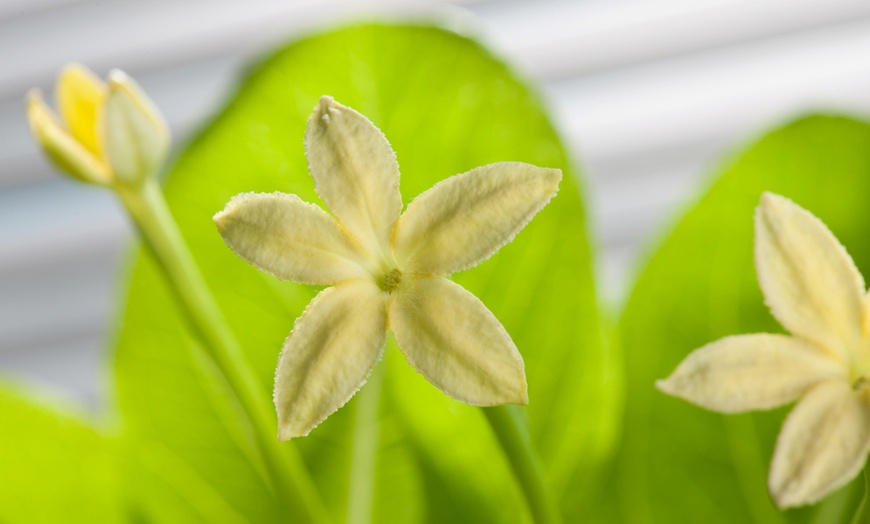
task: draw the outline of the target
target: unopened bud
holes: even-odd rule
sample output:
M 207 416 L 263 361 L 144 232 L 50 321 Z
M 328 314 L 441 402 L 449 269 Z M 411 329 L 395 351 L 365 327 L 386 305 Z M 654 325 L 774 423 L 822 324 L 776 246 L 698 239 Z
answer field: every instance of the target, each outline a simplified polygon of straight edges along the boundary
M 35 90 L 28 94 L 28 116 L 33 134 L 51 160 L 63 171 L 83 181 L 106 186 L 116 183 L 136 185 L 155 172 L 165 158 L 169 148 L 169 133 L 165 122 L 152 103 L 131 78 L 119 70 L 111 71 L 107 85 L 82 65 L 71 64 L 61 73 L 57 88 L 58 107 L 62 118 L 56 117 L 43 101 L 40 93 Z

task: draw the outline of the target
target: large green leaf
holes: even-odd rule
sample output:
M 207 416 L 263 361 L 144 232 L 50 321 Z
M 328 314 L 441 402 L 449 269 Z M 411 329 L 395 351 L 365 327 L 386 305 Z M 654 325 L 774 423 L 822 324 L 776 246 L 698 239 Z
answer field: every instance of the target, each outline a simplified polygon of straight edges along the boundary
M 183 152 L 168 177 L 166 191 L 172 210 L 223 310 L 262 381 L 263 395 L 268 395 L 281 342 L 316 290 L 273 279 L 238 259 L 224 246 L 210 219 L 236 193 L 285 191 L 319 203 L 306 166 L 302 144 L 305 122 L 320 95 L 327 94 L 367 115 L 383 130 L 396 151 L 402 171 L 401 190 L 406 202 L 441 179 L 487 163 L 506 160 L 523 161 L 566 170 L 560 194 L 514 241 L 491 260 L 458 276 L 456 280 L 481 297 L 503 322 L 526 358 L 531 404 L 527 410 L 532 436 L 566 513 L 580 510 L 592 475 L 606 457 L 613 431 L 612 388 L 606 384 L 609 361 L 601 346 L 581 200 L 565 153 L 537 97 L 500 62 L 471 40 L 434 27 L 361 25 L 302 40 L 278 52 L 248 76 L 228 108 Z M 299 446 L 335 519 L 372 510 L 372 522 L 508 522 L 522 519 L 525 511 L 506 462 L 480 412 L 451 400 L 423 380 L 405 363 L 391 342 L 383 367 L 383 395 L 365 388 L 359 393 L 382 409 L 362 409 L 358 397 L 306 437 L 286 445 Z M 186 333 L 153 260 L 141 255 L 135 263 L 116 359 L 119 400 L 134 450 L 151 475 L 140 480 L 154 517 L 166 520 L 271 522 L 283 517 L 259 470 L 251 465 L 249 435 L 218 376 Z M 373 482 L 372 503 L 347 498 L 352 479 L 358 486 Z M 375 462 L 360 458 L 377 452 Z
M 115 439 L 102 434 L 83 414 L 52 397 L 33 389 L 4 383 L 0 389 L 0 502 L 0 522 L 10 524 L 125 522 L 131 514 L 126 507 Z
M 616 510 L 626 522 L 691 523 L 833 521 L 839 511 L 851 511 L 848 490 L 841 492 L 819 508 L 777 512 L 765 491 L 768 466 L 777 434 L 786 410 L 724 417 L 655 391 L 654 380 L 667 376 L 689 352 L 724 335 L 757 332 L 783 332 L 766 309 L 755 278 L 753 259 L 753 212 L 763 190 L 786 195 L 821 218 L 845 245 L 865 275 L 870 275 L 870 211 L 870 125 L 845 118 L 815 117 L 802 119 L 763 138 L 729 167 L 697 205 L 682 219 L 640 275 L 619 325 L 626 367 L 627 395 L 623 444 L 614 487 Z

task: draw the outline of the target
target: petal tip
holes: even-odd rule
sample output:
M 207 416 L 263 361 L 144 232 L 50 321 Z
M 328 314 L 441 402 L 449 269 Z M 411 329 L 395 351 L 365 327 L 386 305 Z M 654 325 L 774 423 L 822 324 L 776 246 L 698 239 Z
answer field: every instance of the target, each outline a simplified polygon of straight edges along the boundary
M 221 234 L 225 233 L 228 227 L 229 220 L 227 214 L 226 209 L 218 212 L 213 216 L 213 221 L 218 230 Z
M 84 80 L 89 83 L 101 83 L 100 79 L 89 68 L 78 62 L 71 62 L 64 65 L 59 72 L 57 87 L 59 89 L 63 86 L 73 82 Z
M 675 394 L 675 389 L 672 384 L 670 377 L 669 378 L 656 380 L 655 383 L 655 387 L 660 391 L 666 394 L 674 396 Z
M 334 98 L 328 95 L 322 95 L 320 98 L 315 108 L 314 117 L 318 119 L 327 119 L 330 111 L 339 108 L 340 106 L 334 99 Z
M 547 179 L 557 188 L 563 177 L 562 170 L 557 168 L 547 168 L 546 173 Z
M 130 77 L 123 71 L 119 69 L 112 69 L 109 73 L 107 77 L 108 83 L 110 87 L 122 87 L 127 85 L 130 81 Z
M 277 437 L 280 442 L 285 442 L 291 440 L 295 438 L 304 437 L 310 433 L 310 429 L 306 431 L 301 431 L 297 428 L 292 427 L 292 426 L 279 423 L 279 428 Z
M 63 98 L 59 95 L 65 91 L 80 89 L 84 86 L 90 89 L 96 90 L 100 90 L 106 86 L 101 79 L 91 70 L 79 62 L 69 62 L 61 69 L 56 87 L 58 94 L 58 98 Z
M 776 193 L 769 191 L 763 191 L 760 198 L 760 203 L 763 205 L 770 205 L 775 203 L 778 201 L 783 201 L 788 199 Z
M 26 99 L 26 108 L 28 120 L 32 130 L 35 130 L 37 125 L 42 125 L 44 121 L 52 119 L 51 111 L 44 101 L 41 90 L 37 88 L 32 88 L 27 92 Z
M 776 507 L 781 510 L 785 510 L 800 505 L 800 504 L 783 495 L 775 493 L 771 490 L 771 497 Z
M 766 213 L 780 208 L 784 205 L 793 204 L 793 202 L 787 198 L 772 192 L 764 191 L 761 196 L 759 206 L 759 210 Z
M 74 62 L 69 62 L 63 66 L 60 72 L 60 78 L 68 75 L 94 75 L 92 71 L 81 63 L 76 61 L 72 61 Z
M 26 103 L 29 108 L 36 105 L 40 104 L 44 104 L 42 92 L 39 88 L 32 88 L 27 91 L 26 97 Z
M 771 498 L 778 509 L 784 510 L 805 505 L 811 504 L 817 501 L 819 497 L 813 498 L 798 495 L 798 490 L 794 489 L 795 483 L 787 483 L 783 485 L 774 485 L 774 478 L 770 478 L 768 484 L 768 488 Z
M 523 388 L 518 398 L 515 403 L 519 405 L 526 406 L 529 404 L 529 398 L 527 388 Z
M 224 208 L 213 215 L 212 219 L 219 231 L 222 233 L 226 232 L 232 224 L 234 215 L 239 208 L 240 204 L 250 199 L 257 194 L 252 192 L 247 192 L 235 195 L 228 201 Z

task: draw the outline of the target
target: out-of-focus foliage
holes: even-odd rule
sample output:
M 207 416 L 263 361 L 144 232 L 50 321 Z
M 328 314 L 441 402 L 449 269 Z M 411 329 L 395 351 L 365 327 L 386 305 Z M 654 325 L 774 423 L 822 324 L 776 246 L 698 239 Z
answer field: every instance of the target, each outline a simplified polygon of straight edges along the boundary
M 107 523 L 124 522 L 129 514 L 126 507 L 115 439 L 104 435 L 80 413 L 62 407 L 63 403 L 26 388 L 5 383 L 0 393 L 0 496 L 0 522 L 7 524 L 33 524 L 65 522 L 94 522 Z
M 326 94 L 366 115 L 386 134 L 398 156 L 405 204 L 439 180 L 484 164 L 512 160 L 565 170 L 560 193 L 513 242 L 490 260 L 456 277 L 457 281 L 481 298 L 503 323 L 524 356 L 529 386 L 528 428 L 568 521 L 577 521 L 591 493 L 592 479 L 606 457 L 614 433 L 616 380 L 600 337 L 582 203 L 566 153 L 536 96 L 501 63 L 472 40 L 433 27 L 362 25 L 300 40 L 259 65 L 245 80 L 230 105 L 182 154 L 167 178 L 166 194 L 180 227 L 268 396 L 281 343 L 316 290 L 267 276 L 236 257 L 222 242 L 210 219 L 236 193 L 284 191 L 318 203 L 301 144 L 306 120 L 320 96 Z M 215 522 L 220 521 L 276 522 L 286 520 L 252 456 L 250 434 L 226 388 L 182 324 L 174 301 L 149 255 L 136 258 L 116 356 L 117 388 L 129 445 L 143 471 L 136 479 L 140 500 L 155 521 Z M 522 522 L 527 514 L 506 462 L 480 411 L 449 399 L 414 372 L 390 342 L 382 369 L 383 391 L 379 394 L 364 391 L 305 438 L 286 443 L 301 451 L 336 520 L 372 508 L 371 522 Z M 373 487 L 371 502 L 348 498 L 350 477 Z M 376 452 L 375 468 L 352 467 L 355 446 L 363 453 Z M 379 410 L 361 409 L 365 401 L 379 405 Z
M 870 125 L 845 118 L 811 117 L 800 120 L 763 138 L 732 164 L 670 234 L 642 271 L 619 324 L 627 383 L 624 435 L 616 469 L 612 472 L 610 517 L 633 523 L 847 522 L 856 504 L 854 483 L 816 507 L 779 513 L 767 497 L 766 483 L 769 461 L 786 408 L 767 413 L 722 416 L 653 390 L 654 380 L 667 376 L 689 352 L 724 335 L 759 332 L 783 332 L 766 309 L 755 276 L 753 261 L 753 212 L 764 190 L 787 196 L 823 220 L 848 250 L 864 275 L 870 275 L 870 146 Z

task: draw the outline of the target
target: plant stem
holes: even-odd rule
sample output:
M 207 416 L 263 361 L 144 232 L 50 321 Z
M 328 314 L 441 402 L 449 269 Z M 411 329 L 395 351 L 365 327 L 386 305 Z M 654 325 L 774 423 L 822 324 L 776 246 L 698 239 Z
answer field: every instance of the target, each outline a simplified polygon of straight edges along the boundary
M 278 499 L 285 504 L 289 502 L 284 495 L 291 495 L 296 507 L 301 508 L 310 522 L 320 524 L 328 522 L 327 513 L 313 482 L 296 448 L 278 443 L 272 407 L 251 368 L 244 359 L 239 344 L 227 325 L 219 308 L 196 265 L 170 212 L 158 182 L 154 177 L 148 177 L 140 187 L 115 186 L 117 192 L 167 279 L 194 333 L 201 338 L 209 355 L 223 375 L 244 410 L 253 429 L 255 444 L 275 488 Z
M 864 495 L 852 519 L 852 524 L 870 524 L 870 461 L 865 465 L 864 472 Z
M 378 418 L 383 380 L 383 363 L 374 369 L 365 385 L 356 396 L 356 409 L 353 433 L 353 444 L 351 460 L 347 518 L 347 524 L 371 524 L 377 459 L 380 436 L 380 426 Z
M 559 524 L 561 520 L 560 514 L 550 498 L 540 465 L 531 444 L 531 439 L 521 420 L 518 408 L 506 406 L 481 408 L 507 456 L 516 477 L 525 495 L 533 520 L 537 524 Z

